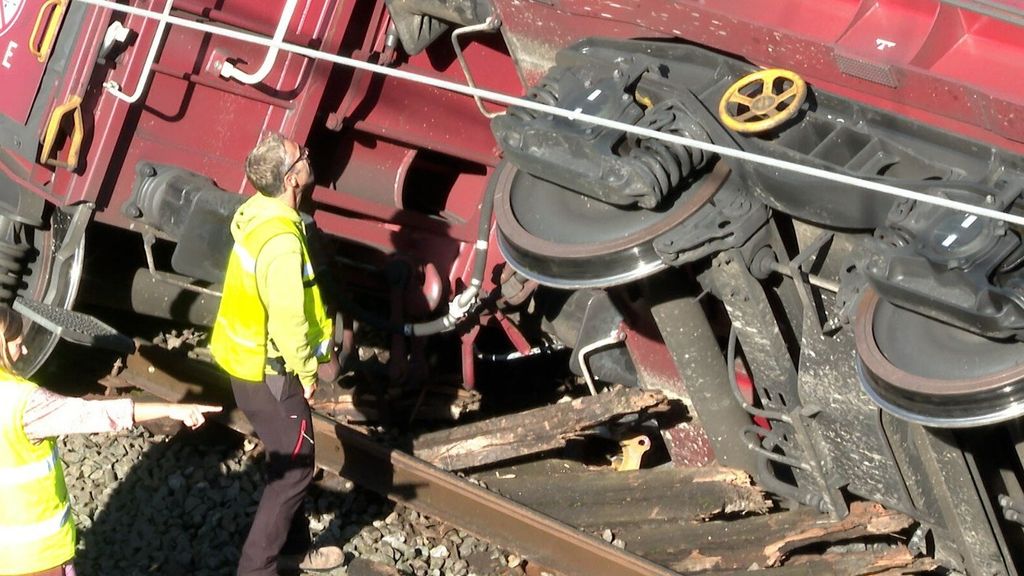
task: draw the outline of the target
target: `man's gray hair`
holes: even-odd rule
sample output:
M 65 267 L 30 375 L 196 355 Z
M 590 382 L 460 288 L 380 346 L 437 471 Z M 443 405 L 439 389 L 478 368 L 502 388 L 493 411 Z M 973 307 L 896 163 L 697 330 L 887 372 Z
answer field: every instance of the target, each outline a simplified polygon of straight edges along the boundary
M 284 188 L 284 179 L 286 175 L 287 150 L 285 146 L 285 138 L 277 133 L 270 133 L 262 139 L 248 155 L 245 162 L 245 169 L 246 175 L 254 187 L 265 196 L 274 197 L 280 196 Z

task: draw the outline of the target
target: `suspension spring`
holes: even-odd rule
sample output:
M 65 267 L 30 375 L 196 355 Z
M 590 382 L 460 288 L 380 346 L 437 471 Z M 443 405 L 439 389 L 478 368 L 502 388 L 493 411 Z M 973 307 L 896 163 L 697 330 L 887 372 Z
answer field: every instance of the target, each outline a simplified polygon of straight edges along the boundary
M 28 265 L 28 258 L 31 246 L 15 243 L 5 239 L 0 241 L 0 304 L 12 305 L 26 273 Z
M 641 174 L 650 184 L 656 198 L 660 201 L 696 170 L 700 169 L 707 163 L 708 155 L 701 150 L 651 139 L 633 139 L 629 157 L 636 162 L 636 166 Z M 698 123 L 674 102 L 666 101 L 656 105 L 646 111 L 638 126 L 671 134 L 704 141 L 710 140 L 707 133 Z

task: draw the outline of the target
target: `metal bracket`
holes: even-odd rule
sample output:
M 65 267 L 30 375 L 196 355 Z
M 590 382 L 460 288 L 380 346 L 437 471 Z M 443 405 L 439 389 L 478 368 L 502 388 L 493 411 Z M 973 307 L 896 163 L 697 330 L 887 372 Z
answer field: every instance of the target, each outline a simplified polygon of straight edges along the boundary
M 756 414 L 771 418 L 771 429 L 764 429 L 752 425 L 743 429 L 742 433 L 747 446 L 762 458 L 757 480 L 804 503 L 814 505 L 823 511 L 839 516 L 845 513 L 845 502 L 838 490 L 832 487 L 821 464 L 822 455 L 815 444 L 807 420 L 817 412 L 802 404 L 798 390 L 798 374 L 763 286 L 751 273 L 738 250 L 727 250 L 715 258 L 710 269 L 701 276 L 701 282 L 711 289 L 724 303 L 746 357 L 763 410 L 758 410 Z M 796 485 L 778 479 L 769 462 L 790 467 L 796 480 Z M 731 335 L 729 356 L 734 358 L 734 343 Z M 784 417 L 774 417 L 772 413 L 782 413 Z
M 806 248 L 788 263 L 789 270 L 804 309 L 804 315 L 811 314 L 818 320 L 812 323 L 805 323 L 805 328 L 810 328 L 814 330 L 816 336 L 821 336 L 827 328 L 832 326 L 831 322 L 822 322 L 825 312 L 811 292 L 810 270 L 808 269 L 818 258 L 822 251 L 826 249 L 834 237 L 833 232 L 823 232 Z
M 143 240 L 148 270 L 154 279 L 176 286 L 186 290 L 214 297 L 220 298 L 223 293 L 199 286 L 178 278 L 173 275 L 156 270 L 154 256 L 153 258 L 152 247 L 155 241 L 155 234 L 151 231 L 146 231 L 143 235 Z
M 639 470 L 640 468 L 643 455 L 650 449 L 651 443 L 649 438 L 644 435 L 640 435 L 623 440 L 619 442 L 622 451 L 622 460 L 612 467 L 617 471 L 632 471 Z
M 625 338 L 625 334 L 617 329 L 608 336 L 598 340 L 580 348 L 577 353 L 578 362 L 589 390 L 592 395 L 597 395 L 595 380 L 587 363 L 587 358 L 594 352 L 600 349 L 622 342 Z
M 769 216 L 767 207 L 759 201 L 738 190 L 727 181 L 708 202 L 680 224 L 656 238 L 653 244 L 658 256 L 669 265 L 678 266 L 695 261 L 725 249 L 735 248 L 746 243 L 759 230 L 763 227 Z

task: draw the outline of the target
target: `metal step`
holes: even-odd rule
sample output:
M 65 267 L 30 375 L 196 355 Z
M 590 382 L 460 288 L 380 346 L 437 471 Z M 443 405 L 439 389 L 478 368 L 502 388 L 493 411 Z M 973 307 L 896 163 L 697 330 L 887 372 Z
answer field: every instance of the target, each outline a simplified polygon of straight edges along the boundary
M 134 353 L 136 347 L 132 339 L 89 315 L 37 301 L 18 297 L 14 303 L 14 309 L 33 322 L 38 324 L 67 340 L 75 343 L 112 350 L 124 354 Z

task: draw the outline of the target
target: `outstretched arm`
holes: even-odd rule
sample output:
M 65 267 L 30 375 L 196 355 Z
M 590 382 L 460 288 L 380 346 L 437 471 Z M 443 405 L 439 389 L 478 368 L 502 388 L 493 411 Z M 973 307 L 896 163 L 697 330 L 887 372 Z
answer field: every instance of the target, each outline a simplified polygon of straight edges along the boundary
M 192 428 L 197 428 L 205 422 L 205 413 L 220 412 L 222 407 L 209 405 L 191 404 L 157 403 L 150 403 L 134 403 L 134 411 L 133 416 L 136 423 L 162 418 L 169 418 L 179 421 Z
M 194 428 L 202 424 L 206 412 L 220 411 L 220 407 L 185 404 L 149 403 L 135 403 L 131 399 L 91 400 L 64 396 L 39 388 L 33 392 L 28 401 L 23 417 L 23 428 L 27 436 L 34 441 L 67 434 L 111 432 L 129 428 L 138 422 L 164 417 L 174 418 Z

